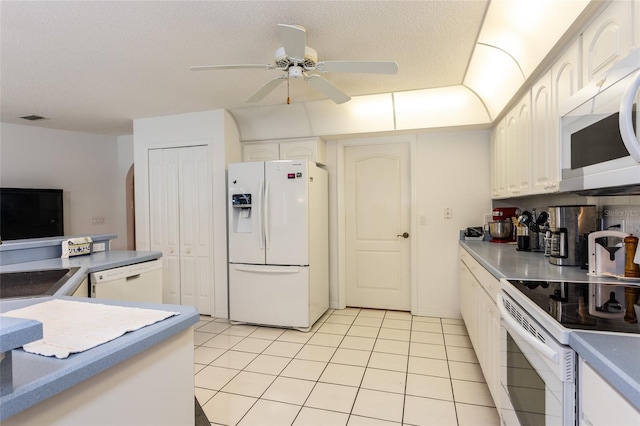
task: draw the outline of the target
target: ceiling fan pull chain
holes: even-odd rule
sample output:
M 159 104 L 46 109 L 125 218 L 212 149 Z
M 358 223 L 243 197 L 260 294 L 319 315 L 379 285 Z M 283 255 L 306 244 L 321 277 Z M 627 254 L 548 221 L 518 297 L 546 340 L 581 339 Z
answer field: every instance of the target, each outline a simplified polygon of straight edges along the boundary
M 287 76 L 287 103 L 289 106 L 290 102 L 290 80 Z

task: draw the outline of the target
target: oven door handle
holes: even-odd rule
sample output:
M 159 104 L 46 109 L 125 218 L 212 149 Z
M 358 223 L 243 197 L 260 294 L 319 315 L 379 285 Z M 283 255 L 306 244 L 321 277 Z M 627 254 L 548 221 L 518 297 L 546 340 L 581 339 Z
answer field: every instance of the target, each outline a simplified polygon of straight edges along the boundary
M 530 345 L 537 351 L 556 364 L 559 362 L 559 354 L 527 332 L 510 314 L 504 306 L 502 295 L 497 295 L 496 298 L 498 308 L 501 318 L 509 325 L 512 332 L 516 334 Z

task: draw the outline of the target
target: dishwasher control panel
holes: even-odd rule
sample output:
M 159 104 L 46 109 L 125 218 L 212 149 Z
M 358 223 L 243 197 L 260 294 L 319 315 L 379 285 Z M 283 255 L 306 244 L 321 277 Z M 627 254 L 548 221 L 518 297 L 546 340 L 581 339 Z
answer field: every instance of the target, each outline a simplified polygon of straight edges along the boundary
M 158 260 L 149 261 L 101 271 L 98 271 L 91 274 L 91 282 L 95 284 L 96 283 L 130 277 L 153 271 L 154 270 L 162 268 L 162 264 L 161 259 L 156 259 Z

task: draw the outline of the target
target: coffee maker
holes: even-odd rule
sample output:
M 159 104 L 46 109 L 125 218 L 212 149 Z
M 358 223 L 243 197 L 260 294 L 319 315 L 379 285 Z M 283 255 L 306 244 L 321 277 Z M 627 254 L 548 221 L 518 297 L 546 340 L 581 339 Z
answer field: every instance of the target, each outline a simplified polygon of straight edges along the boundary
M 565 206 L 550 206 L 548 211 L 549 215 L 549 224 L 551 235 L 551 248 L 549 260 L 551 264 L 563 266 L 580 266 L 582 262 L 582 247 L 586 244 L 585 240 L 590 232 L 596 231 L 597 223 L 596 209 L 594 205 L 569 205 Z
M 515 241 L 515 234 L 513 231 L 514 224 L 513 226 L 512 218 L 517 216 L 521 209 L 514 207 L 495 207 L 492 212 L 492 222 L 489 223 L 489 229 L 492 239 L 489 241 L 496 243 L 507 243 Z

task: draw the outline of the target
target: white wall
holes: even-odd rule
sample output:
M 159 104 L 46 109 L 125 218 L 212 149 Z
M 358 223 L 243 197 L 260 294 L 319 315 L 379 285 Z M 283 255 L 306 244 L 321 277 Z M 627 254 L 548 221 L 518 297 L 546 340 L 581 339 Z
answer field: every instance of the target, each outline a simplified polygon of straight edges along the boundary
M 129 248 L 127 244 L 127 235 L 126 194 L 126 181 L 127 175 L 134 162 L 133 135 L 121 136 L 117 138 L 117 191 L 115 203 L 117 228 L 122 230 L 115 245 L 112 242 L 112 249 L 118 249 L 123 250 Z
M 490 130 L 460 131 L 448 130 L 410 136 L 416 139 L 412 161 L 414 169 L 412 174 L 415 204 L 412 209 L 416 217 L 411 219 L 414 226 L 410 233 L 416 243 L 412 245 L 415 249 L 412 271 L 415 284 L 412 294 L 412 313 L 417 315 L 460 318 L 458 279 L 458 245 L 460 230 L 470 226 L 483 226 L 483 214 L 491 212 L 490 187 Z M 330 306 L 337 309 L 346 304 L 344 287 L 346 283 L 340 283 L 339 262 L 345 260 L 340 256 L 338 228 L 339 217 L 344 217 L 344 212 L 338 211 L 338 175 L 337 156 L 343 142 L 334 140 L 327 143 L 327 168 L 329 172 L 330 246 Z M 395 140 L 396 136 L 372 137 L 372 143 Z M 452 208 L 452 219 L 444 219 L 443 211 L 445 207 Z M 420 216 L 425 216 L 426 224 L 420 226 Z
M 124 194 L 124 186 L 119 185 L 118 168 L 118 142 L 116 137 L 77 132 L 73 132 L 2 123 L 0 127 L 0 186 L 7 187 L 58 188 L 64 190 L 64 226 L 66 235 L 106 234 L 116 234 L 120 237 L 112 242 L 112 248 L 118 249 L 123 241 L 126 246 L 126 227 L 123 227 L 116 204 L 119 197 Z M 104 224 L 92 224 L 93 217 L 104 217 Z
M 425 215 L 427 225 L 418 225 L 417 282 L 417 310 L 414 314 L 427 316 L 460 317 L 458 277 L 459 266 L 458 251 L 459 232 L 467 227 L 483 225 L 483 214 L 491 212 L 490 187 L 490 130 L 422 134 L 417 136 L 415 165 L 416 169 L 417 206 L 415 210 L 418 217 Z M 444 219 L 444 207 L 452 208 L 452 219 Z

